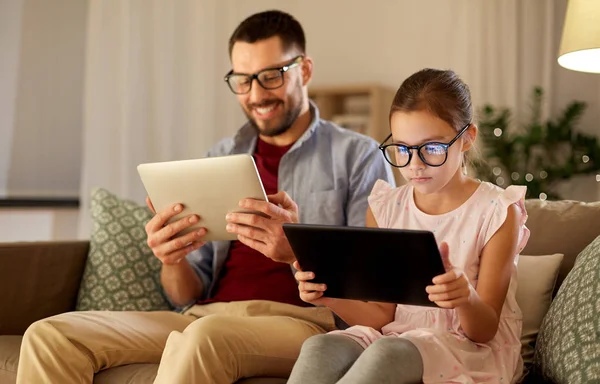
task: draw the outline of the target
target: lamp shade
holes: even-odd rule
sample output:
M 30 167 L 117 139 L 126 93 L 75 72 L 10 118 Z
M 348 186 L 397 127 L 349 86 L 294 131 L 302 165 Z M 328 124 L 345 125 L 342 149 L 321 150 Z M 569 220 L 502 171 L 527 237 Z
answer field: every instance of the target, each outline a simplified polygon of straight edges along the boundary
M 569 0 L 566 13 L 561 42 L 558 63 L 563 67 L 572 70 L 585 72 L 600 73 L 600 0 Z

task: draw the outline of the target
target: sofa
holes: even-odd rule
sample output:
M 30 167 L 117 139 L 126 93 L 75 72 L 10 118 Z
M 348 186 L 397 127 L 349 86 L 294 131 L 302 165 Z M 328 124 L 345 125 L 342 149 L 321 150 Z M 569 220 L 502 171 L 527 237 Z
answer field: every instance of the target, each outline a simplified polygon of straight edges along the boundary
M 78 291 L 89 250 L 89 241 L 67 241 L 59 242 L 0 243 L 0 337 L 0 384 L 15 384 L 21 339 L 26 328 L 35 321 L 57 314 L 75 310 Z M 586 203 L 571 201 L 553 201 L 527 200 L 526 205 L 529 217 L 527 225 L 532 234 L 519 263 L 519 291 L 517 299 L 524 313 L 523 339 L 523 353 L 531 373 L 525 376 L 524 382 L 538 382 L 542 379 L 535 374 L 535 367 L 532 363 L 536 345 L 536 338 L 543 318 L 551 305 L 551 301 L 574 265 L 577 255 L 600 234 L 600 202 Z M 157 371 L 157 364 L 134 364 L 102 371 L 95 376 L 94 383 L 100 384 L 139 383 L 151 383 Z M 246 384 L 265 384 L 286 383 L 284 378 L 246 378 L 238 382 Z

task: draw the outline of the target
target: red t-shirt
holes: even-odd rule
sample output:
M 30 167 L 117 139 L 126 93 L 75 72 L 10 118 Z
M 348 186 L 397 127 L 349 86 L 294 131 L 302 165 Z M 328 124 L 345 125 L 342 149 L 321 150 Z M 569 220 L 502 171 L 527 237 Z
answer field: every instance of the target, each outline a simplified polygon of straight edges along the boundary
M 296 281 L 288 264 L 274 261 L 255 250 L 238 241 L 233 241 L 230 246 L 229 255 L 220 273 L 219 280 L 215 288 L 215 295 L 202 303 L 215 302 L 225 302 L 251 300 L 268 300 L 302 306 L 308 305 L 300 299 Z M 267 194 L 277 194 L 278 182 L 278 169 L 281 158 L 292 146 L 280 147 L 266 143 L 258 138 L 256 151 L 253 156 L 264 187 Z

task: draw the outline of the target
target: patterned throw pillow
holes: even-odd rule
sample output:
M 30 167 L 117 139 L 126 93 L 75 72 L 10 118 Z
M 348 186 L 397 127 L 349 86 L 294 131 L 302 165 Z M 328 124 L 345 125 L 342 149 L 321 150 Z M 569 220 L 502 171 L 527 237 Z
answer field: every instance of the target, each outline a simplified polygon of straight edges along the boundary
M 128 310 L 135 311 L 170 310 L 170 306 L 162 291 L 159 278 L 161 263 L 153 254 L 146 242 L 147 238 L 144 227 L 153 215 L 150 210 L 131 201 L 122 200 L 104 189 L 99 188 L 92 190 L 91 203 L 91 214 L 93 222 L 93 230 L 90 241 L 90 249 L 79 291 L 76 310 Z
M 598 237 L 579 254 L 572 270 L 564 281 L 541 326 L 537 342 L 534 363 L 539 374 L 545 378 L 559 384 L 564 383 L 574 384 L 579 383 L 600 383 L 600 237 Z

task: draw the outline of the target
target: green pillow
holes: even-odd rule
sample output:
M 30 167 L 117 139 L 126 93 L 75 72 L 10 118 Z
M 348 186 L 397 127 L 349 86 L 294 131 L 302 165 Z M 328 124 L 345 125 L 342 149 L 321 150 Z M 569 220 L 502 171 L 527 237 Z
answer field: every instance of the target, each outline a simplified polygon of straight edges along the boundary
M 577 257 L 574 267 L 563 282 L 542 323 L 537 341 L 534 363 L 539 374 L 556 383 L 600 383 L 600 237 L 596 237 Z
M 144 226 L 154 216 L 150 210 L 131 201 L 123 200 L 102 188 L 97 188 L 92 191 L 91 200 L 91 215 L 93 222 L 93 230 L 90 241 L 90 248 L 78 295 L 76 310 L 147 311 L 172 309 L 163 292 L 160 282 L 160 274 L 161 264 L 147 245 L 147 237 Z

